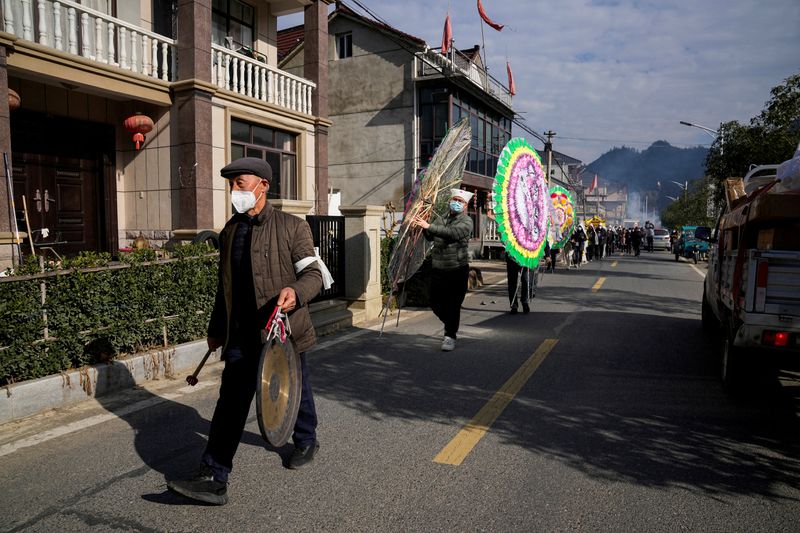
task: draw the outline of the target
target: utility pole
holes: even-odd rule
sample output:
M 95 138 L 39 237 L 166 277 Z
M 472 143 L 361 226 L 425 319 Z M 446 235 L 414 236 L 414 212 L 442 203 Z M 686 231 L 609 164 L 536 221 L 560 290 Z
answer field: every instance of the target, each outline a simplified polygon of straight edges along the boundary
M 543 134 L 547 137 L 547 141 L 544 144 L 546 160 L 547 184 L 548 190 L 551 185 L 551 176 L 552 154 L 552 137 L 556 136 L 556 133 L 549 130 Z

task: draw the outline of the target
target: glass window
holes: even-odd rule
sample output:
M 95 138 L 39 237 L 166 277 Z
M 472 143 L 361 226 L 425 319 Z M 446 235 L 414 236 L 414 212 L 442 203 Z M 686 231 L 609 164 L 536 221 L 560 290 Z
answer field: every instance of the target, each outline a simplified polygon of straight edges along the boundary
M 452 112 L 452 120 L 453 124 L 457 123 L 461 118 L 461 108 L 457 105 L 453 105 Z
M 485 159 L 485 153 L 483 152 L 478 152 L 478 156 L 477 171 L 475 171 L 479 174 L 484 175 L 486 174 Z
M 265 155 L 265 159 L 269 164 L 271 166 L 273 175 L 268 193 L 268 198 L 282 198 L 283 181 L 281 173 L 282 170 L 281 165 L 281 157 L 279 153 L 270 151 L 267 151 Z
M 247 143 L 251 142 L 250 141 L 250 126 L 247 124 L 239 121 L 233 120 L 231 123 L 231 141 L 239 141 Z
M 231 158 L 235 159 L 245 156 L 262 158 L 268 162 L 272 168 L 273 176 L 268 194 L 268 198 L 296 199 L 297 189 L 297 177 L 296 134 L 277 130 L 264 126 L 251 124 L 238 120 L 231 120 Z
M 296 137 L 295 135 L 279 131 L 275 131 L 275 135 L 276 139 L 275 147 L 281 150 L 292 152 L 295 152 L 295 145 Z
M 435 105 L 435 118 L 434 125 L 435 129 L 434 134 L 434 138 L 439 139 L 444 137 L 446 133 L 448 124 L 448 105 L 445 103 L 441 103 Z
M 252 142 L 257 145 L 273 147 L 275 146 L 274 139 L 274 131 L 270 128 L 263 127 L 259 126 L 252 126 L 253 138 Z
M 433 154 L 433 143 L 430 141 L 422 141 L 420 147 L 420 159 L 419 166 L 423 167 L 427 166 L 431 159 Z
M 243 145 L 239 145 L 233 144 L 231 147 L 231 159 L 234 160 L 244 157 L 245 152 L 245 148 Z
M 471 146 L 478 147 L 478 119 L 476 115 L 470 115 L 471 139 Z
M 487 156 L 487 169 L 486 175 L 490 176 L 494 176 L 496 174 L 497 162 L 498 158 L 493 156 Z
M 433 139 L 433 106 L 428 105 L 424 105 L 421 107 L 420 128 L 420 139 Z
M 336 54 L 337 59 L 343 59 L 347 58 L 352 57 L 352 33 L 348 32 L 349 33 L 338 34 L 336 37 Z
M 219 45 L 227 45 L 226 38 L 230 37 L 230 44 L 235 51 L 241 48 L 253 49 L 255 30 L 254 23 L 255 18 L 253 7 L 238 0 L 219 0 L 212 3 L 212 42 Z
M 477 173 L 478 167 L 478 151 L 471 148 L 469 156 L 468 169 L 470 172 Z
M 289 199 L 297 199 L 296 182 L 296 169 L 297 167 L 295 155 L 283 153 L 281 156 L 281 164 L 280 168 L 281 174 L 281 182 L 284 186 L 283 197 Z
M 481 150 L 485 150 L 486 145 L 485 130 L 485 122 L 482 120 L 478 120 L 477 140 L 477 147 Z

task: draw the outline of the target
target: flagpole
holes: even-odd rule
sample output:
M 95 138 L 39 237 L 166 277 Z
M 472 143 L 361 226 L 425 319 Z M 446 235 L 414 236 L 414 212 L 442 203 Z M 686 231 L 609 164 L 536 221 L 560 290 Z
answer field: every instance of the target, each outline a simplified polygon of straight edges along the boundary
M 481 29 L 482 45 L 484 69 L 484 89 L 488 89 L 488 68 L 487 63 L 485 46 L 484 29 L 484 22 L 481 16 Z

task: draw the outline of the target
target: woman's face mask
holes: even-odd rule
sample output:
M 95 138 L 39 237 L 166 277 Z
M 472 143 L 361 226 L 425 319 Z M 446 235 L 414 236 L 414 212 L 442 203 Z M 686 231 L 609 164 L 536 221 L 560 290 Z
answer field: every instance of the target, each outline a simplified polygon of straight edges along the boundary
M 462 212 L 464 208 L 464 204 L 461 202 L 457 200 L 451 200 L 449 203 L 450 210 L 455 213 L 460 213 Z
M 237 213 L 245 213 L 254 208 L 263 191 L 258 198 L 254 195 L 254 190 L 259 187 L 260 181 L 252 191 L 248 190 L 233 190 L 231 193 L 231 202 Z

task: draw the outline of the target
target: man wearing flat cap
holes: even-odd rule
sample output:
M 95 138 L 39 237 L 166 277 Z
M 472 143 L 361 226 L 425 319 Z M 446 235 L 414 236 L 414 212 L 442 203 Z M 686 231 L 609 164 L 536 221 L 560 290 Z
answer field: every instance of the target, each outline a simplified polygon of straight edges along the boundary
M 310 228 L 304 220 L 274 209 L 266 199 L 273 173 L 270 165 L 260 158 L 245 157 L 232 162 L 221 170 L 221 175 L 228 180 L 234 213 L 220 234 L 219 279 L 215 302 L 208 329 L 208 348 L 221 348 L 225 366 L 222 376 L 219 397 L 211 423 L 207 447 L 202 457 L 200 470 L 194 478 L 168 482 L 169 489 L 196 500 L 219 505 L 227 503 L 227 484 L 232 462 L 245 426 L 258 381 L 257 376 L 263 339 L 262 330 L 276 305 L 289 314 L 292 340 L 300 357 L 302 377 L 301 401 L 293 435 L 295 450 L 289 461 L 289 468 L 298 468 L 310 463 L 319 447 L 316 437 L 317 419 L 305 354 L 317 341 L 307 305 L 321 290 L 322 274 L 317 263 L 304 261 L 316 255 Z
M 466 294 L 469 274 L 468 253 L 468 243 L 473 225 L 471 218 L 467 214 L 467 207 L 473 193 L 460 189 L 451 189 L 448 215 L 441 220 L 430 222 L 416 216 L 410 223 L 422 228 L 425 238 L 434 242 L 432 253 L 432 273 L 430 291 L 430 304 L 434 314 L 444 323 L 444 336 L 441 347 L 442 351 L 454 351 L 460 320 L 460 309 Z

